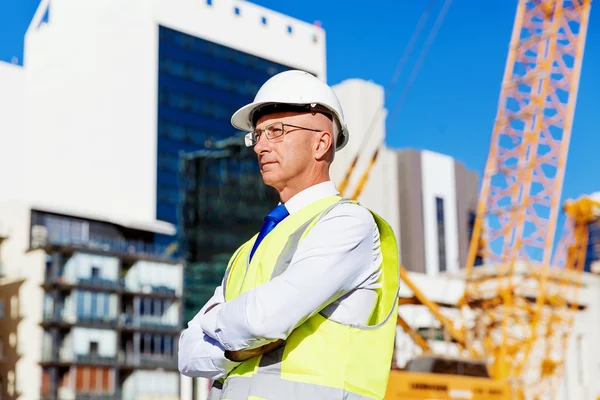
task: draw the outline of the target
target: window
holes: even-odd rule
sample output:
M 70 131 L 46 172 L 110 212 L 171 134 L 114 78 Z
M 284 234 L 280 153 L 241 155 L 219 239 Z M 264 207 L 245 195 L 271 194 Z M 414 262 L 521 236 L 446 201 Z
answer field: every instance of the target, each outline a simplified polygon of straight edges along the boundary
M 212 2 L 213 4 L 212 0 L 206 0 L 206 4 L 210 6 L 212 6 Z
M 98 267 L 92 266 L 91 271 L 91 275 L 92 279 L 96 279 L 99 278 L 100 275 L 100 271 Z
M 4 301 L 2 300 L 0 300 L 0 319 L 4 318 Z
M 445 233 L 444 210 L 444 201 L 441 197 L 436 197 L 436 221 L 437 229 L 438 251 L 439 272 L 443 272 L 447 270 L 446 256 L 445 239 Z
M 262 18 L 261 16 L 261 21 L 263 25 L 266 25 L 267 23 L 267 18 L 263 16 Z
M 242 13 L 241 12 L 239 7 L 234 7 L 234 11 L 235 15 L 239 15 L 238 16 Z
M 485 250 L 485 242 L 483 239 L 483 231 L 480 235 L 480 238 L 477 251 L 476 256 L 474 263 L 474 266 L 478 266 L 483 265 L 483 257 Z M 469 238 L 468 246 L 470 246 L 470 242 L 473 234 L 476 217 L 476 211 L 469 211 L 468 216 L 468 240 Z
M 94 341 L 92 341 L 91 343 L 90 341 L 89 354 L 92 355 L 98 355 L 99 347 L 99 343 Z
M 288 25 L 287 27 L 287 31 L 290 35 L 291 34 L 293 33 L 293 29 L 291 25 Z

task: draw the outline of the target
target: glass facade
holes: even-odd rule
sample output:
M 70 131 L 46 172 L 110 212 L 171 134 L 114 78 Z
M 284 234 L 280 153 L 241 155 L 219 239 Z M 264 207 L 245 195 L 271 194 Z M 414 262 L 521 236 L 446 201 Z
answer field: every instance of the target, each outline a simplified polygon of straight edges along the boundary
M 447 270 L 446 257 L 445 231 L 444 208 L 444 201 L 442 198 L 436 197 L 436 213 L 437 231 L 438 253 L 438 258 L 439 272 L 444 272 Z
M 586 256 L 584 268 L 584 272 L 592 272 L 591 268 L 593 262 L 600 260 L 600 222 L 597 222 L 590 224 L 588 228 L 589 232 L 588 242 L 586 252 Z
M 265 187 L 259 174 L 255 153 L 243 145 L 243 139 L 230 124 L 231 115 L 241 106 L 251 102 L 261 85 L 272 76 L 291 68 L 165 27 L 159 26 L 159 39 L 157 181 L 157 218 L 178 225 L 180 255 L 186 259 L 184 278 L 184 326 L 210 297 L 222 278 L 229 258 L 236 248 L 260 229 L 264 217 L 278 201 L 269 187 Z M 162 245 L 169 239 L 157 236 L 156 241 Z
M 178 220 L 177 209 L 179 197 L 177 172 L 180 152 L 191 152 L 209 147 L 213 142 L 233 135 L 236 131 L 230 124 L 231 115 L 241 106 L 252 101 L 260 86 L 270 77 L 289 68 L 248 54 L 165 27 L 159 26 L 158 123 L 157 174 L 157 219 L 177 224 Z
M 238 136 L 217 142 L 214 149 L 193 153 L 183 159 L 180 179 L 183 184 L 181 211 L 182 209 L 181 238 L 180 243 L 185 251 L 186 259 L 184 278 L 184 322 L 189 321 L 212 295 L 215 287 L 220 284 L 229 260 L 235 250 L 259 231 L 263 223 L 264 216 L 276 206 L 279 198 L 275 190 L 263 184 L 254 152 L 245 146 L 243 136 Z
M 484 261 L 483 257 L 485 250 L 485 240 L 481 236 L 479 240 L 478 248 L 473 266 L 482 266 Z M 467 251 L 468 251 L 472 237 L 475 223 L 476 219 L 476 211 L 469 211 L 468 216 L 468 234 Z M 465 267 L 464 265 L 460 265 L 461 268 Z

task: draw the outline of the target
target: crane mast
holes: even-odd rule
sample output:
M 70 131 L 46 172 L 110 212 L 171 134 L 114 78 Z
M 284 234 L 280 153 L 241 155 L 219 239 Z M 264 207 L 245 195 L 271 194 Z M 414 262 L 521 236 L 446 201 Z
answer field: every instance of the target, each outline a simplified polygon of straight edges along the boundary
M 470 356 L 489 360 L 491 376 L 497 381 L 516 381 L 516 388 L 528 398 L 554 397 L 564 364 L 567 344 L 575 315 L 587 240 L 588 224 L 600 218 L 600 203 L 586 198 L 567 202 L 564 209 L 567 219 L 565 230 L 552 260 L 557 221 L 592 0 L 519 0 L 501 90 L 498 108 L 465 269 L 465 291 L 459 303 L 463 318 L 460 328 L 440 312 L 437 305 L 427 299 L 401 267 L 401 277 L 415 295 L 405 303 L 425 305 L 460 347 L 468 351 Z M 380 145 L 370 161 L 351 197 L 358 200 L 377 157 Z M 429 345 L 399 316 L 398 323 L 426 353 L 432 350 Z M 358 157 L 350 165 L 341 185 L 346 190 Z M 477 255 L 484 257 L 484 266 L 474 266 Z
M 550 305 L 545 290 L 548 279 L 567 157 L 591 4 L 591 0 L 519 0 L 490 148 L 482 184 L 475 223 L 467 260 L 465 293 L 462 302 L 467 347 L 472 355 L 489 357 L 492 362 L 491 373 L 497 379 L 520 378 L 525 385 L 539 377 L 543 360 L 530 360 L 529 356 L 549 319 L 544 319 L 544 309 Z M 473 267 L 481 238 L 486 245 L 484 251 L 485 267 Z

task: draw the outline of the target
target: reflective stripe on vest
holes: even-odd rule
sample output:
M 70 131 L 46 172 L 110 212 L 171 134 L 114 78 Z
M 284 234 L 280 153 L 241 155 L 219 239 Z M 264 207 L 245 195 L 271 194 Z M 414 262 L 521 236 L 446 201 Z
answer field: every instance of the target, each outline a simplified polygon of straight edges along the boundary
M 232 371 L 221 386 L 216 383 L 211 390 L 210 400 L 272 399 L 337 399 L 360 400 L 384 398 L 390 365 L 396 328 L 395 318 L 390 318 L 397 310 L 397 299 L 399 284 L 398 253 L 394 235 L 387 223 L 373 213 L 376 223 L 380 230 L 383 258 L 381 280 L 382 286 L 370 325 L 354 324 L 346 326 L 329 319 L 328 307 L 313 316 L 293 331 L 283 346 L 269 353 L 246 360 Z M 337 205 L 357 202 L 337 197 L 312 205 L 293 221 L 282 221 L 280 231 L 270 238 L 271 242 L 264 245 L 269 236 L 261 243 L 251 263 L 247 261 L 253 239 L 241 246 L 231 259 L 223 286 L 227 301 L 282 274 L 287 269 L 300 242 L 315 224 Z

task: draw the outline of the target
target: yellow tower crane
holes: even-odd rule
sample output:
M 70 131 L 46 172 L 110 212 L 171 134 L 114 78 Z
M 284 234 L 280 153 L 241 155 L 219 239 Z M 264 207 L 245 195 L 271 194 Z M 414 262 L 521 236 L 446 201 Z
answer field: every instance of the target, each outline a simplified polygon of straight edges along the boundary
M 575 280 L 582 272 L 581 259 L 587 240 L 587 222 L 597 206 L 585 199 L 566 203 L 567 227 L 575 232 L 576 240 L 567 247 L 562 268 L 552 268 L 551 259 L 563 182 L 591 5 L 591 0 L 519 0 L 492 138 L 482 185 L 465 273 L 465 291 L 460 303 L 463 319 L 460 329 L 420 292 L 403 267 L 400 278 L 414 293 L 413 303 L 424 304 L 471 359 L 449 361 L 443 357 L 412 363 L 413 378 L 402 376 L 404 399 L 444 399 L 463 395 L 472 398 L 533 398 L 552 397 L 553 382 L 558 380 L 566 352 L 543 353 L 540 348 L 565 347 L 577 302 L 560 295 L 565 286 L 575 294 L 579 285 Z M 451 380 L 436 380 L 434 376 L 421 377 L 418 372 L 435 372 L 436 365 L 444 365 L 440 370 L 456 375 L 468 375 L 465 371 L 482 371 L 477 366 L 483 363 L 489 366 L 490 380 L 483 371 Z M 362 191 L 379 152 L 378 146 L 351 197 L 357 199 Z M 430 346 L 416 334 L 400 317 L 399 323 L 426 353 Z M 340 187 L 345 190 L 356 161 L 350 167 Z M 473 267 L 478 252 L 484 257 L 485 267 Z M 422 370 L 428 364 L 429 371 Z

